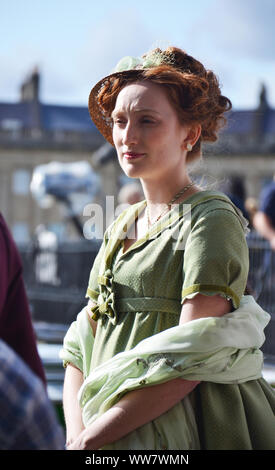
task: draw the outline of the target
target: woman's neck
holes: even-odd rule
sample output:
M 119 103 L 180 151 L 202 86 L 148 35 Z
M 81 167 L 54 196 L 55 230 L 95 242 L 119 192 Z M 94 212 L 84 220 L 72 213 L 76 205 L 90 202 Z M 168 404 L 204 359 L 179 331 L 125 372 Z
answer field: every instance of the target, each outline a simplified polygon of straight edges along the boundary
M 147 206 L 150 220 L 156 219 L 160 214 L 160 213 L 166 209 L 168 210 L 168 205 L 175 196 L 187 186 L 188 186 L 193 182 L 187 174 L 177 181 L 173 180 L 167 181 L 167 178 L 164 182 L 158 181 L 147 181 L 141 180 L 142 185 L 144 194 L 147 202 Z M 199 189 L 194 186 L 186 189 L 186 191 L 173 203 L 176 204 L 183 201 L 193 193 L 198 191 Z

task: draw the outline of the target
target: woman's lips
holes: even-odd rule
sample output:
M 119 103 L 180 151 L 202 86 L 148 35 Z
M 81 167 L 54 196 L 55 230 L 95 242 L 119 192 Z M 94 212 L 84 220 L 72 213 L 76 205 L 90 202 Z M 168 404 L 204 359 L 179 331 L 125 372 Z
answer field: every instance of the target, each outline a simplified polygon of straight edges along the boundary
M 126 152 L 123 154 L 124 156 L 127 160 L 131 160 L 139 158 L 144 156 L 146 154 L 142 153 L 128 152 Z

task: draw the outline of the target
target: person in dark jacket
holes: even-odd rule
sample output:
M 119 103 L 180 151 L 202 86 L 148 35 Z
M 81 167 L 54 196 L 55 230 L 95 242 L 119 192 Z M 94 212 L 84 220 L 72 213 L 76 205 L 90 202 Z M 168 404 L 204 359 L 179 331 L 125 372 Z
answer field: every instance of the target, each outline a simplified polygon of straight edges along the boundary
M 45 372 L 38 351 L 27 297 L 22 272 L 22 262 L 16 245 L 9 229 L 1 213 L 0 216 L 0 338 L 10 346 L 42 381 L 46 384 Z

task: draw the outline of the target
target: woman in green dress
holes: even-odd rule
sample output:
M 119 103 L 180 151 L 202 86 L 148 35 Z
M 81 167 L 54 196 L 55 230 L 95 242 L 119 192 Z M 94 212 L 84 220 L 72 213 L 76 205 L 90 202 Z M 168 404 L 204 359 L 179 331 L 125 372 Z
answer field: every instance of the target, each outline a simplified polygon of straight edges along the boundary
M 127 57 L 120 61 L 114 73 L 101 80 L 91 91 L 89 105 L 91 117 L 108 142 L 115 146 L 121 167 L 128 177 L 139 178 L 146 198 L 125 210 L 106 230 L 102 244 L 91 271 L 87 290 L 88 304 L 78 315 L 66 334 L 61 355 L 66 367 L 64 386 L 64 408 L 67 430 L 67 449 L 275 449 L 274 426 L 274 392 L 261 375 L 263 358 L 260 348 L 264 341 L 263 331 L 270 318 L 245 291 L 248 272 L 248 250 L 245 237 L 247 224 L 241 213 L 223 193 L 211 190 L 203 190 L 191 181 L 188 170 L 190 162 L 200 157 L 202 141 L 216 141 L 218 129 L 225 123 L 224 113 L 232 107 L 229 99 L 222 95 L 216 76 L 199 62 L 178 48 L 171 47 L 163 51 L 156 49 L 139 58 Z

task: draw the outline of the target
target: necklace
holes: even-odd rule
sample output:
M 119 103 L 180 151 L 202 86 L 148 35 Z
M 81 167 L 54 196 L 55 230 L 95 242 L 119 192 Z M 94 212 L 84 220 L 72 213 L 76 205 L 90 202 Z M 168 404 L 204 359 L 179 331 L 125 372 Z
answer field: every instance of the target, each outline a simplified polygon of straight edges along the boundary
M 194 182 L 193 182 L 186 186 L 172 198 L 170 202 L 167 203 L 167 206 L 169 206 L 173 203 L 185 192 L 192 186 L 196 183 Z M 148 206 L 146 206 L 147 224 L 148 230 L 149 228 L 149 227 L 156 223 L 167 211 L 167 208 L 163 211 L 161 213 L 156 219 L 154 222 L 151 222 L 149 216 Z M 168 209 L 169 211 L 169 208 Z

